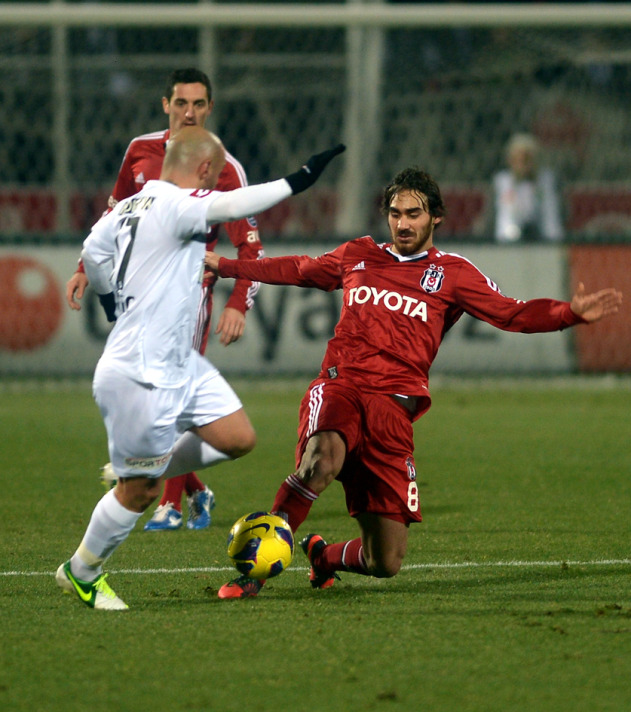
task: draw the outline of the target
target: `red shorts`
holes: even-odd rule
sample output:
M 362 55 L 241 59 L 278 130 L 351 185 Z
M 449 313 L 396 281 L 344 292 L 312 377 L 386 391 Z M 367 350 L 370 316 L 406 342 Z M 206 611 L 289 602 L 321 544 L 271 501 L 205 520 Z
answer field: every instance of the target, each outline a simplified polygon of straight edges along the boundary
M 338 379 L 317 379 L 312 382 L 301 403 L 299 418 L 299 440 L 296 452 L 297 467 L 309 438 L 319 431 L 337 431 L 347 445 L 347 457 L 338 478 L 345 490 L 347 507 L 351 517 L 367 511 L 405 523 L 422 521 L 414 455 L 412 415 L 389 395 L 362 392 L 354 384 Z

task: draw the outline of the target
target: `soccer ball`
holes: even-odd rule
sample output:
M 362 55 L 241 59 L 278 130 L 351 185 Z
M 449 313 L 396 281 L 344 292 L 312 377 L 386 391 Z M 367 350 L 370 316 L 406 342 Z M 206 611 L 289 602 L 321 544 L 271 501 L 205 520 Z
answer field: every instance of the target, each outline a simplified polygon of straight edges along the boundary
M 230 530 L 227 543 L 228 547 L 228 555 L 236 568 L 240 573 L 256 579 L 267 579 L 277 576 L 289 566 L 292 560 L 294 547 L 293 535 L 290 527 L 286 521 L 280 517 L 266 512 L 255 512 L 243 516 L 236 521 Z

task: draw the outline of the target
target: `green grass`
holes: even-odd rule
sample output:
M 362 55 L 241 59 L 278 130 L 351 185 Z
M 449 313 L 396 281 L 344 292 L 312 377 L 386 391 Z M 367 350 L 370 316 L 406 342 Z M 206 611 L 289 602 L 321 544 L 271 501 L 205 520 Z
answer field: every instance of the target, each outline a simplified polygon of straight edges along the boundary
M 218 497 L 212 527 L 205 532 L 143 533 L 142 522 L 109 562 L 112 586 L 132 608 L 126 613 L 94 612 L 58 590 L 51 574 L 77 547 L 100 491 L 98 468 L 107 460 L 104 429 L 88 389 L 0 390 L 2 502 L 0 549 L 0 710 L 197 712 L 224 711 L 353 712 L 363 710 L 618 712 L 631 709 L 631 621 L 629 389 L 591 387 L 497 388 L 480 386 L 435 388 L 433 409 L 417 424 L 417 463 L 425 523 L 412 527 L 405 567 L 395 579 L 378 580 L 345 574 L 332 590 L 314 591 L 308 587 L 306 561 L 299 552 L 292 567 L 253 601 L 219 601 L 215 592 L 232 574 L 225 556 L 226 533 L 235 519 L 247 511 L 268 507 L 281 480 L 292 470 L 297 408 L 306 381 L 298 387 L 239 383 L 238 390 L 259 434 L 257 449 L 245 459 L 204 473 Z M 336 483 L 319 499 L 303 529 L 322 533 L 329 541 L 356 536 L 356 525 L 346 514 L 341 488 Z

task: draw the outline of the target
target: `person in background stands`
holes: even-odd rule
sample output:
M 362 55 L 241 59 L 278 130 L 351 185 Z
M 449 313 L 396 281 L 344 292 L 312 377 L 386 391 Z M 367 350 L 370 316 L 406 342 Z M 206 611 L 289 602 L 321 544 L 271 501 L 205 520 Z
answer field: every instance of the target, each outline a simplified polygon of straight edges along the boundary
M 563 238 L 562 205 L 555 173 L 549 168 L 540 166 L 540 147 L 535 137 L 529 134 L 515 134 L 509 141 L 506 148 L 507 168 L 498 172 L 493 179 L 494 219 L 494 234 L 497 241 L 503 243 L 534 241 L 558 241 Z

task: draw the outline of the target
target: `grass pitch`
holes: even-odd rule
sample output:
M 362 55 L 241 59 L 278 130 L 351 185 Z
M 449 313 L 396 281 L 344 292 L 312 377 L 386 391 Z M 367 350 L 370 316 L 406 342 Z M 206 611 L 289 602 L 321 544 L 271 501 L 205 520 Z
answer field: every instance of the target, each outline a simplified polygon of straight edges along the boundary
M 308 381 L 298 385 L 236 383 L 259 436 L 258 448 L 246 458 L 203 473 L 218 498 L 211 529 L 202 532 L 146 533 L 141 530 L 149 512 L 108 564 L 111 585 L 131 607 L 126 613 L 94 612 L 58 590 L 52 577 L 57 566 L 74 552 L 101 491 L 97 471 L 107 459 L 104 429 L 88 388 L 0 390 L 2 501 L 0 552 L 0 710 L 175 712 L 239 711 L 348 712 L 367 710 L 618 712 L 631 709 L 631 509 L 628 387 L 547 385 L 506 388 L 481 384 L 434 387 L 434 407 L 416 426 L 417 456 L 424 523 L 413 527 L 404 569 L 392 580 L 377 580 L 347 574 L 327 592 L 310 590 L 306 561 L 299 551 L 290 570 L 268 584 L 256 600 L 220 601 L 215 592 L 233 574 L 225 555 L 228 528 L 244 512 L 269 507 L 279 483 L 292 470 L 298 402 Z M 346 514 L 341 487 L 334 483 L 320 499 L 299 534 L 314 530 L 331 541 L 356 536 L 356 525 Z

